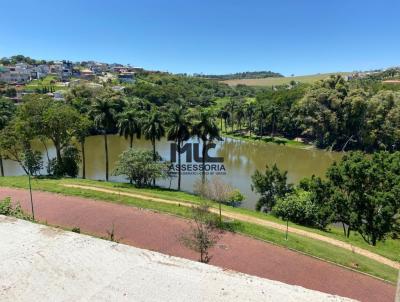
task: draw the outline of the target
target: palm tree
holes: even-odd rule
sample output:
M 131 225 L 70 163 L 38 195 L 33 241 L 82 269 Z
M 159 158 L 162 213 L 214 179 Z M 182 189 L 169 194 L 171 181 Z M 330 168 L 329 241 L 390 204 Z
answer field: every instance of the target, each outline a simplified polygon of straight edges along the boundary
M 265 120 L 267 116 L 267 113 L 265 108 L 263 104 L 259 104 L 258 106 L 256 115 L 257 115 L 259 123 L 259 134 L 261 137 L 262 139 L 264 131 L 264 126 Z
M 253 118 L 255 110 L 255 107 L 253 103 L 249 103 L 251 104 L 248 104 L 246 110 L 246 114 L 248 118 L 249 134 L 250 138 L 251 137 L 252 125 Z
M 5 98 L 0 98 L 0 130 L 2 130 L 8 124 L 12 117 L 15 111 L 15 106 L 12 102 Z M 4 176 L 3 158 L 0 150 L 0 168 L 1 176 Z
M 233 133 L 234 129 L 234 113 L 236 106 L 236 100 L 232 98 L 231 98 L 226 105 L 226 109 L 228 110 L 230 116 L 231 126 L 231 130 Z
M 163 121 L 160 112 L 156 109 L 152 109 L 150 112 L 146 122 L 143 124 L 143 128 L 142 128 L 145 139 L 150 140 L 152 144 L 153 150 L 153 161 L 157 161 L 156 144 L 156 140 L 160 140 L 165 134 L 164 122 Z M 153 181 L 153 186 L 155 186 L 155 178 Z
M 104 138 L 105 155 L 106 163 L 106 182 L 109 178 L 109 171 L 108 148 L 108 144 L 107 131 L 113 128 L 115 122 L 116 110 L 117 104 L 113 101 L 104 96 L 105 97 L 97 98 L 95 99 L 92 105 L 91 112 L 90 112 L 96 126 L 102 130 Z
M 75 130 L 75 134 L 74 134 L 77 140 L 81 145 L 82 161 L 82 178 L 85 179 L 86 177 L 86 167 L 85 148 L 85 144 L 86 136 L 87 138 L 90 134 L 90 130 L 92 126 L 92 123 L 86 115 L 81 115 L 77 124 L 77 126 Z M 44 145 L 47 152 L 47 148 L 45 143 L 43 142 Z
M 183 107 L 174 107 L 169 113 L 169 126 L 167 130 L 167 139 L 170 140 L 175 141 L 177 145 L 178 157 L 178 189 L 180 192 L 181 186 L 181 144 L 190 138 L 190 128 L 191 124 L 187 117 L 187 113 Z
M 244 108 L 242 104 L 240 104 L 237 109 L 236 112 L 236 117 L 238 122 L 239 130 L 240 131 L 241 131 L 242 121 L 245 116 L 245 113 Z
M 268 116 L 271 121 L 271 136 L 273 139 L 275 132 L 276 124 L 278 116 L 278 111 L 279 109 L 277 104 L 273 101 L 272 101 L 267 104 L 267 108 Z
M 130 148 L 134 147 L 133 146 L 133 139 L 135 135 L 139 139 L 141 136 L 141 121 L 140 116 L 137 112 L 137 111 L 132 109 L 128 109 L 120 114 L 118 117 L 117 125 L 119 133 L 120 136 L 124 136 L 127 140 L 129 136 L 130 144 Z
M 205 164 L 207 145 L 210 142 L 214 141 L 215 139 L 222 140 L 220 136 L 219 130 L 217 125 L 214 119 L 214 117 L 210 112 L 205 110 L 201 110 L 198 115 L 194 123 L 192 130 L 192 135 L 197 136 L 199 140 L 202 140 L 202 179 L 203 185 L 205 182 Z

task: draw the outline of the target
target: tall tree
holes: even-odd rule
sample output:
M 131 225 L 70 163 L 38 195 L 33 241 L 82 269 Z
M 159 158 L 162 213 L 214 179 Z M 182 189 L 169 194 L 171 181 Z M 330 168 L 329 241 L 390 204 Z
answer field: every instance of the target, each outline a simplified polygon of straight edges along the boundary
M 143 133 L 146 139 L 151 141 L 153 150 L 153 161 L 156 162 L 157 160 L 156 144 L 156 140 L 160 140 L 165 134 L 164 122 L 160 113 L 157 109 L 153 108 L 150 112 L 147 118 L 147 120 L 143 125 Z M 155 186 L 155 177 L 153 180 L 153 186 Z
M 196 115 L 192 130 L 192 134 L 202 141 L 202 182 L 205 183 L 205 164 L 206 154 L 208 143 L 210 143 L 217 139 L 218 140 L 223 140 L 220 136 L 219 130 L 214 117 L 209 110 L 202 110 Z
M 278 198 L 282 198 L 283 197 L 292 190 L 292 185 L 287 183 L 287 171 L 281 172 L 275 164 L 270 169 L 267 165 L 264 175 L 261 171 L 256 170 L 255 174 L 251 177 L 252 181 L 252 189 L 261 195 L 261 197 L 258 201 L 256 206 L 256 210 L 268 212 L 271 211 L 276 202 Z
M 345 155 L 340 163 L 332 165 L 328 170 L 327 175 L 335 193 L 333 202 L 342 202 L 347 206 L 334 207 L 335 210 L 344 211 L 345 213 L 335 213 L 338 218 L 344 217 L 350 221 L 345 221 L 352 229 L 357 231 L 367 243 L 375 246 L 378 240 L 382 240 L 393 231 L 393 228 L 400 204 L 400 153 L 376 152 L 370 157 L 360 152 L 354 152 Z
M 255 105 L 253 103 L 249 103 L 246 108 L 246 115 L 248 119 L 249 136 L 251 137 L 252 131 L 252 125 L 253 119 L 255 112 Z
M 190 130 L 191 124 L 188 118 L 187 113 L 184 108 L 180 106 L 181 107 L 176 107 L 172 108 L 169 113 L 169 117 L 167 133 L 167 139 L 170 140 L 175 141 L 177 145 L 178 157 L 178 190 L 182 189 L 181 188 L 181 148 L 182 143 L 190 138 Z
M 0 98 L 0 131 L 5 128 L 12 118 L 15 112 L 15 106 L 13 102 L 5 98 Z M 4 176 L 3 155 L 2 157 L 1 148 L 0 151 L 0 170 L 1 176 Z
M 82 178 L 85 179 L 86 177 L 86 164 L 85 143 L 86 139 L 90 134 L 90 129 L 91 129 L 93 125 L 91 120 L 85 115 L 81 115 L 79 121 L 76 126 L 74 135 L 80 144 L 81 145 L 82 163 Z
M 117 125 L 119 133 L 119 135 L 123 135 L 126 140 L 129 136 L 130 148 L 134 147 L 133 146 L 133 139 L 136 134 L 137 139 L 141 137 L 141 117 L 137 110 L 132 109 L 128 108 L 118 115 Z
M 237 103 L 236 99 L 232 98 L 231 97 L 226 105 L 226 109 L 228 110 L 230 116 L 231 128 L 232 133 L 234 130 L 234 115 Z
M 117 113 L 116 109 L 118 105 L 112 100 L 105 95 L 100 97 L 96 97 L 92 105 L 90 113 L 93 118 L 95 125 L 101 129 L 103 133 L 104 139 L 105 156 L 106 164 L 106 180 L 109 181 L 109 169 L 108 146 L 108 131 L 114 127 L 115 123 L 115 118 Z

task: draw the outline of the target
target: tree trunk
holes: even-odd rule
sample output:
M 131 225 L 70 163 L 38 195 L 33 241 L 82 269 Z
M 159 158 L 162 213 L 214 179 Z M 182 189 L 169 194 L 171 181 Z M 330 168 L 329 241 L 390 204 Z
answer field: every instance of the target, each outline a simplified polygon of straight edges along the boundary
M 130 147 L 132 150 L 133 146 L 133 135 L 130 135 Z
M 205 170 L 205 159 L 207 140 L 205 140 L 203 141 L 202 154 L 202 184 L 205 184 L 206 177 Z
M 342 222 L 343 232 L 344 232 L 344 236 L 347 237 L 346 229 L 345 224 L 346 223 Z
M 221 116 L 220 121 L 220 128 L 222 132 L 223 130 L 223 120 Z
M 155 139 L 152 139 L 153 153 L 153 160 L 155 163 L 156 159 L 156 144 Z M 155 187 L 156 183 L 156 181 L 154 177 L 153 179 L 153 187 Z
M 250 117 L 249 124 L 249 135 L 251 138 L 252 124 L 252 120 Z
M 57 162 L 60 163 L 62 162 L 61 149 L 59 145 L 55 145 L 56 151 Z
M 348 226 L 347 231 L 347 238 L 349 238 L 351 229 L 350 226 Z
M 3 159 L 1 155 L 0 156 L 0 164 L 1 176 L 4 177 L 4 172 Z
M 104 134 L 105 153 L 106 165 L 106 181 L 110 180 L 109 179 L 109 169 L 108 152 L 108 147 L 107 134 Z
M 178 140 L 178 144 L 177 148 L 178 152 L 178 191 L 182 190 L 181 189 L 181 143 L 179 139 Z
M 222 207 L 221 203 L 222 204 L 221 200 L 219 200 L 219 218 L 220 228 L 222 225 Z
M 272 118 L 271 132 L 271 136 L 273 139 L 274 135 L 275 121 L 275 117 Z
M 85 140 L 82 140 L 81 143 L 82 160 L 82 178 L 85 179 L 86 177 L 86 170 L 85 153 Z

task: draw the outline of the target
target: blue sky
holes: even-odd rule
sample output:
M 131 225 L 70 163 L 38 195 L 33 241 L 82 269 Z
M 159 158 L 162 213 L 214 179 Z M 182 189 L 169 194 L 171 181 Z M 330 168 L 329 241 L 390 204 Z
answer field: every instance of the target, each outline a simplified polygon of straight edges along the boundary
M 2 1 L 0 23 L 0 57 L 21 54 L 44 59 L 96 60 L 107 62 L 128 63 L 150 69 L 191 73 L 198 72 L 220 74 L 240 71 L 267 70 L 298 75 L 322 72 L 363 70 L 400 65 L 400 28 L 399 21 L 400 1 L 342 0 L 331 1 L 317 0 L 242 1 L 232 0 L 192 0 L 104 1 L 100 0 L 38 1 L 19 0 L 15 1 Z

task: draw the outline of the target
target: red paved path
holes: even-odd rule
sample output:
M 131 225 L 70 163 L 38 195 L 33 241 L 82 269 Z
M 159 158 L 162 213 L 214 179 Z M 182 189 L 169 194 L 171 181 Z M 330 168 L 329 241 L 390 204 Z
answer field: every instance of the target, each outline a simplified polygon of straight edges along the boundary
M 237 234 L 225 233 L 217 246 L 210 252 L 213 256 L 211 264 L 249 274 L 302 286 L 307 288 L 348 297 L 363 301 L 394 301 L 395 287 L 384 282 L 298 253 Z M 167 254 L 196 260 L 198 255 L 179 244 L 179 235 L 189 226 L 186 220 L 172 216 L 127 206 L 91 200 L 82 198 L 34 191 L 35 212 L 36 218 L 49 224 L 67 227 L 79 227 L 84 232 L 107 237 L 107 230 L 111 229 L 114 221 L 116 238 L 121 242 L 138 247 L 156 251 Z M 25 210 L 30 210 L 29 197 L 27 191 L 16 189 L 0 188 L 0 200 L 10 195 L 14 201 L 19 201 Z

